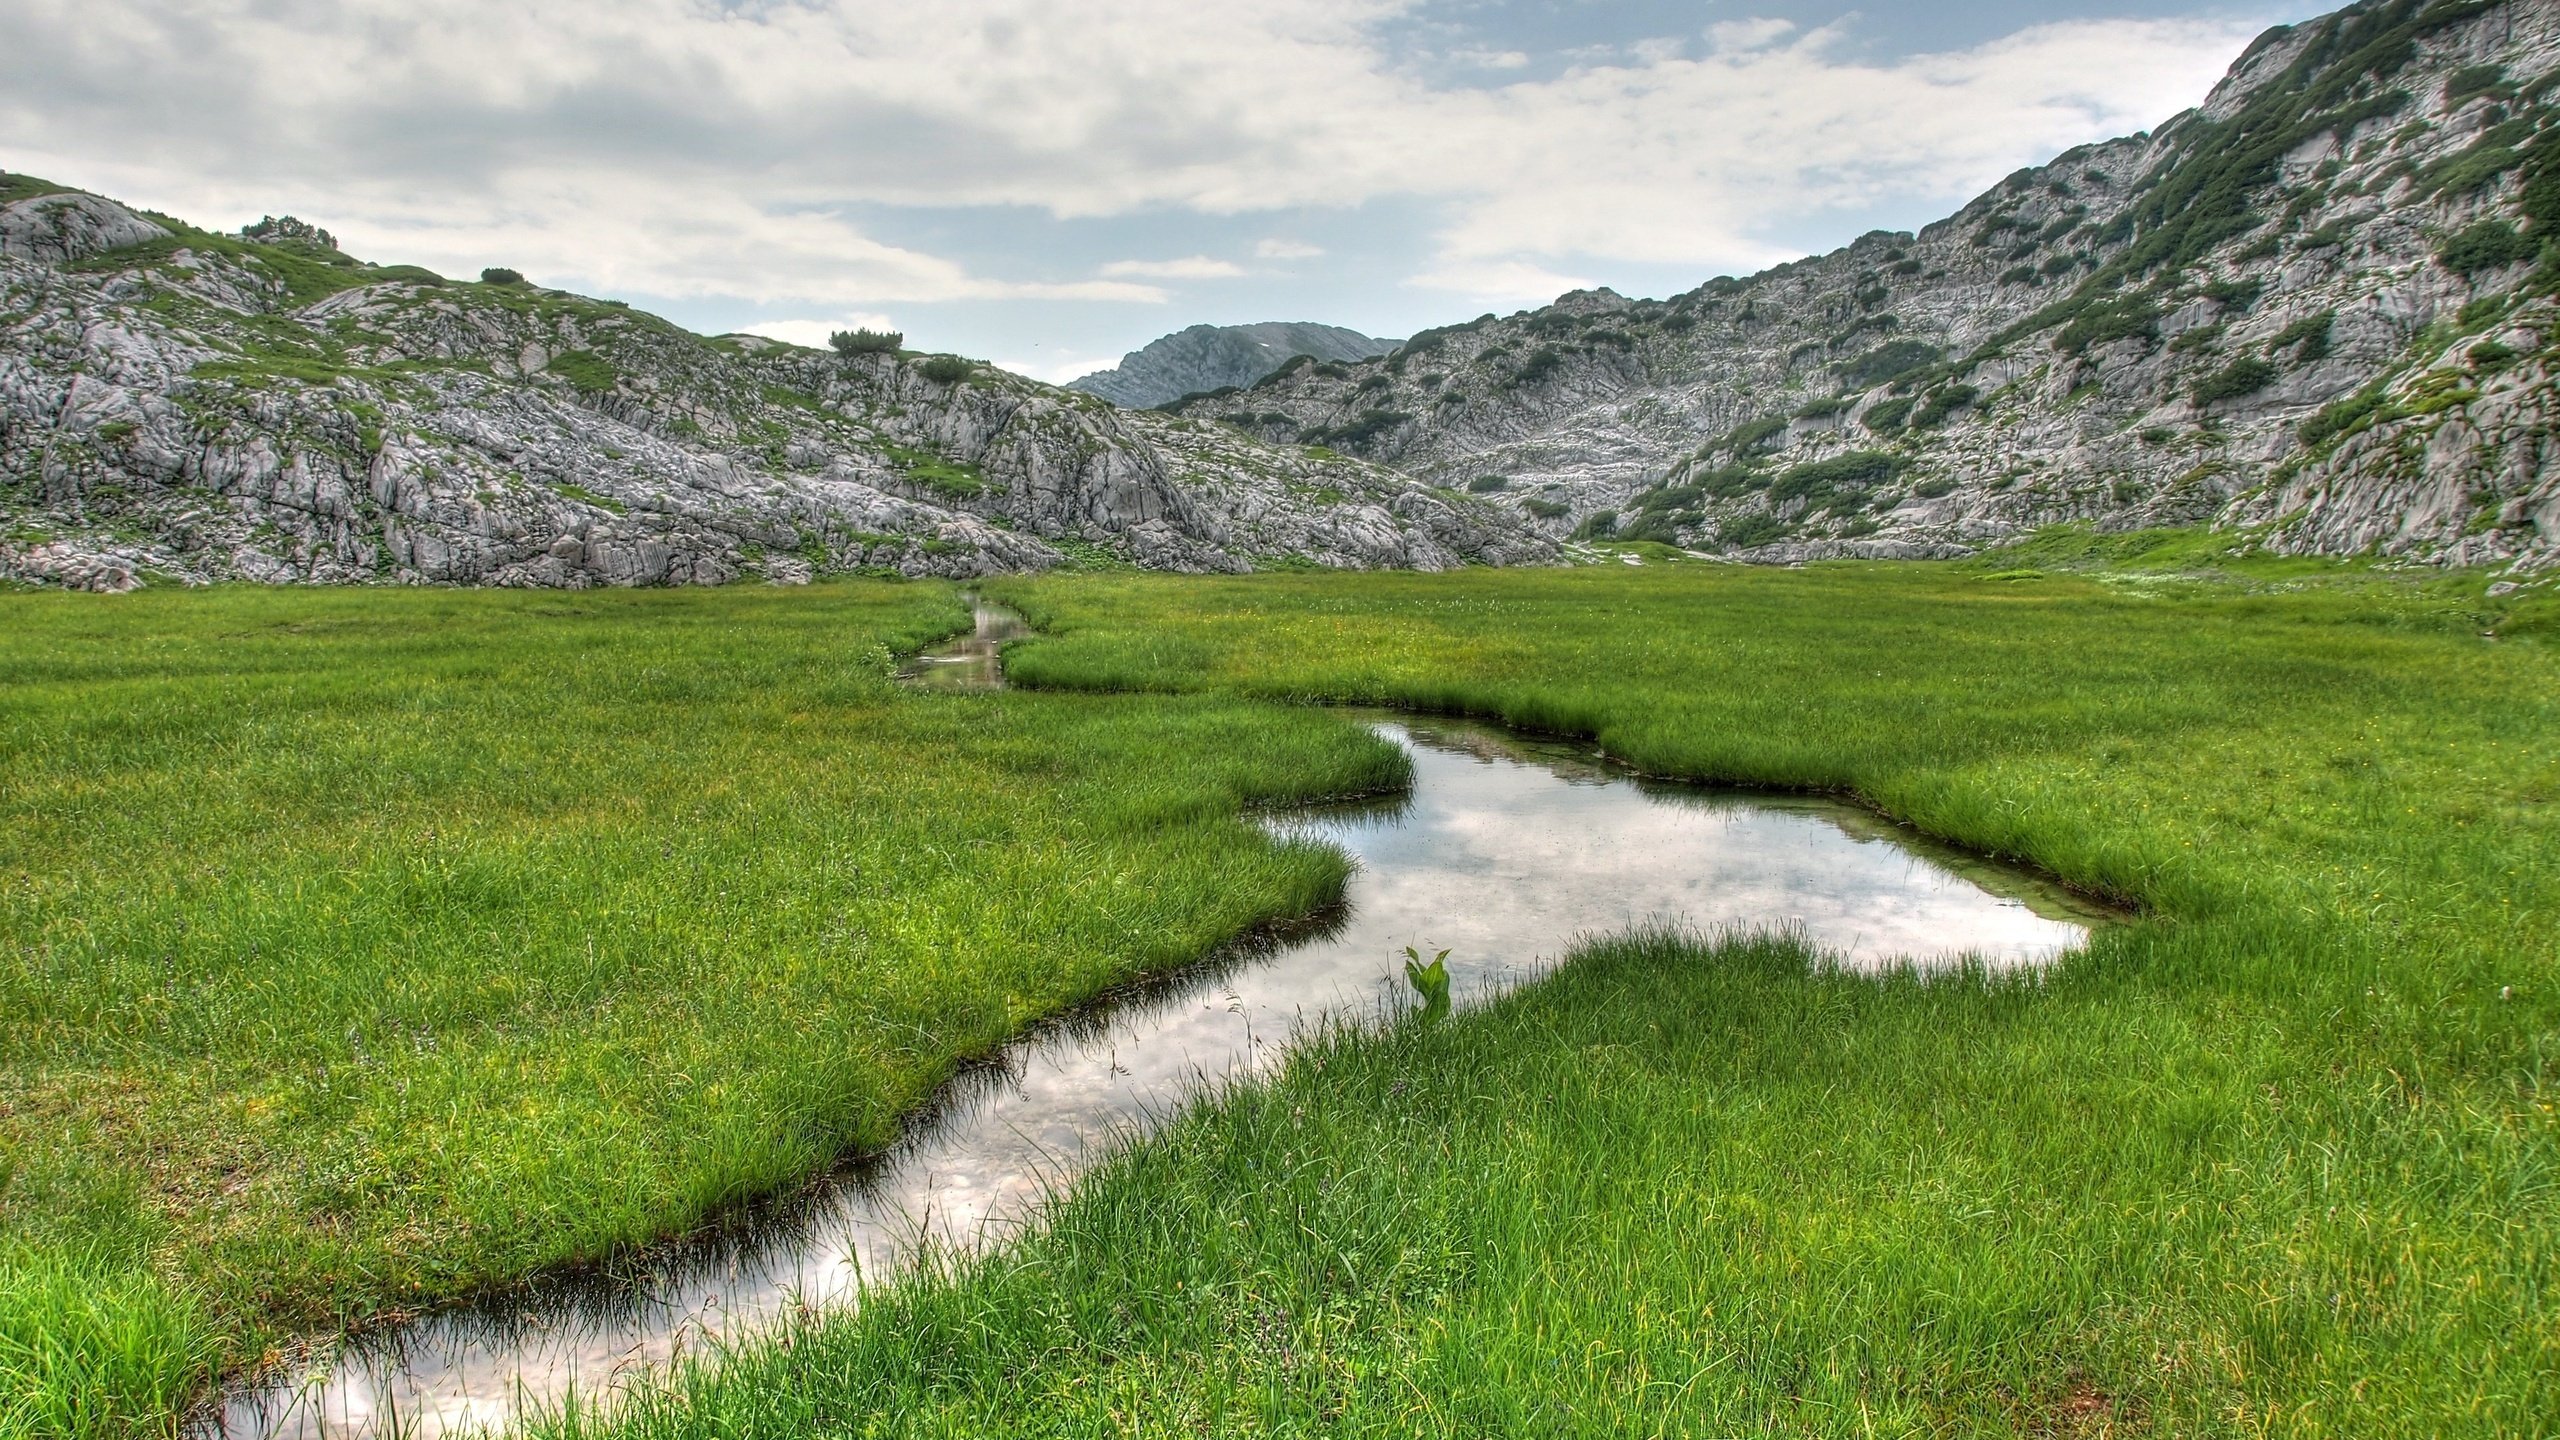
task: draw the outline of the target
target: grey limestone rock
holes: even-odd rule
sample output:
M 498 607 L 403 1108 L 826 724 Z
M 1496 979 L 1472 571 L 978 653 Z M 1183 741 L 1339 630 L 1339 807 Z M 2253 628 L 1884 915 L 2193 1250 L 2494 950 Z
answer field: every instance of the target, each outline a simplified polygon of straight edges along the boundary
M 294 234 L 275 242 L 160 226 L 96 196 L 56 193 L 17 201 L 0 220 L 0 579 L 97 590 L 167 580 L 555 586 L 791 583 L 845 570 L 966 577 L 1055 566 L 1071 555 L 1183 570 L 1232 572 L 1270 563 L 1422 567 L 1553 560 L 1557 548 L 1504 509 L 1357 459 L 1252 439 L 1213 423 L 1140 413 L 978 365 L 956 380 L 912 355 L 837 356 L 748 337 L 705 338 L 614 304 L 523 285 L 452 284 L 420 271 L 373 268 Z
M 75 192 L 36 196 L 0 207 L 0 256 L 58 265 L 168 237 L 168 230 L 105 198 Z

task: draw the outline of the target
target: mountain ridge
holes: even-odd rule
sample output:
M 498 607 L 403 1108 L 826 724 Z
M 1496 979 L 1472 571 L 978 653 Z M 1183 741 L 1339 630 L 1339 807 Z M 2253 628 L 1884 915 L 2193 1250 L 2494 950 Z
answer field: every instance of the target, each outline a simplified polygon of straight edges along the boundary
M 565 585 L 790 580 L 855 569 L 961 576 L 1099 561 L 1188 570 L 1540 562 L 1574 539 L 1644 539 L 1747 561 L 1960 556 L 2052 524 L 2225 527 L 2270 551 L 2504 568 L 2508 584 L 2560 569 L 2560 0 L 2370 0 L 2258 38 L 2197 110 L 2019 171 L 1943 220 L 1655 301 L 1581 290 L 1538 309 L 1427 330 L 1373 359 L 1291 358 L 1260 378 L 1133 410 L 945 355 L 827 355 L 752 337 L 699 337 L 621 306 L 518 283 L 469 284 L 343 257 L 323 231 L 285 219 L 224 237 L 28 177 L 0 175 L 0 579 L 118 589 L 147 578 Z
M 1263 443 L 1222 426 L 1111 405 L 960 358 L 885 351 L 837 355 L 752 336 L 703 337 L 623 305 L 552 290 L 495 270 L 475 284 L 344 256 L 325 232 L 286 217 L 226 236 L 22 174 L 0 174 L 0 581 L 120 591 L 151 580 L 564 586 L 799 581 L 837 572 L 970 576 L 1093 562 L 1201 572 L 1282 566 L 1433 568 L 1551 560 L 1556 548 L 1503 510 L 1346 455 Z
M 1269 439 L 1322 443 L 1505 501 L 1549 533 L 1649 538 L 1748 560 L 1960 555 L 2056 522 L 2237 527 L 2278 553 L 2359 554 L 2540 573 L 2560 564 L 2560 407 L 2552 402 L 2560 271 L 2548 234 L 2560 224 L 2560 5 L 2550 0 L 2373 0 L 2259 37 L 2203 105 L 2147 133 L 2078 148 L 2021 172 L 1918 234 L 1875 232 L 1835 251 L 1657 301 L 1580 291 L 1541 309 L 1423 331 L 1380 362 L 1291 366 L 1238 393 L 1176 403 Z

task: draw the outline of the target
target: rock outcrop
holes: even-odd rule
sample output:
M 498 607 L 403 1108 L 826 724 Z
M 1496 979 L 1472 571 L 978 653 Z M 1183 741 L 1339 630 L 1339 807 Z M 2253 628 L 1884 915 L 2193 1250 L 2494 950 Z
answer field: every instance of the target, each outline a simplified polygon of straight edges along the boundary
M 1299 355 L 1326 361 L 1362 360 L 1387 354 L 1397 342 L 1377 339 L 1341 327 L 1301 322 L 1271 322 L 1237 326 L 1195 325 L 1125 355 L 1119 366 L 1069 381 L 1068 388 L 1099 396 L 1126 407 L 1149 408 L 1185 397 L 1250 385 Z
M 1372 363 L 1295 362 L 1248 389 L 1172 407 L 1264 436 L 1356 453 L 1510 505 L 1552 535 L 1631 535 L 1767 561 L 1830 555 L 1956 555 L 2048 523 L 2242 526 L 2269 549 L 2540 569 L 2560 566 L 2552 422 L 2560 245 L 2560 0 L 2376 0 L 2260 38 L 2203 106 L 2148 134 L 2083 148 L 2025 171 L 1920 234 L 1874 233 L 1835 253 L 1656 301 L 1578 292 L 1540 310 L 1428 331 Z
M 218 235 L 22 177 L 0 175 L 0 580 L 115 590 L 160 579 L 550 586 L 705 584 L 862 570 L 961 577 L 1048 567 L 1067 559 L 1233 572 L 1267 564 L 1424 568 L 1549 560 L 1556 548 L 1504 510 L 1351 457 L 1262 442 L 1202 420 L 1136 412 L 951 357 L 816 352 L 753 337 L 706 338 L 622 306 L 519 283 L 455 283 L 413 268 L 364 265 L 300 222 L 268 221 L 249 236 Z

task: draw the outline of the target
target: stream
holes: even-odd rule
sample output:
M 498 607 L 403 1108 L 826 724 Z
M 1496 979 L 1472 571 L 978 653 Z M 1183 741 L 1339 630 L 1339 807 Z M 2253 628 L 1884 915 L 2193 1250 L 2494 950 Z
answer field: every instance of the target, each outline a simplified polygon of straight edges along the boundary
M 1324 924 L 1131 990 L 1023 1036 L 991 1063 L 965 1069 L 895 1147 L 730 1230 L 349 1337 L 306 1367 L 226 1392 L 190 1429 L 199 1440 L 445 1435 L 505 1427 L 517 1414 L 606 1399 L 627 1378 L 776 1327 L 799 1312 L 852 1305 L 865 1284 L 895 1276 L 921 1245 L 980 1248 L 1032 1219 L 1041 1196 L 1132 1136 L 1149 1132 L 1207 1086 L 1273 1069 L 1297 1032 L 1326 1023 L 1373 1024 L 1411 1003 L 1402 949 L 1446 950 L 1456 1006 L 1480 1004 L 1547 971 L 1577 938 L 1659 921 L 1699 928 L 1789 927 L 1853 968 L 1975 960 L 1994 969 L 2042 964 L 2080 943 L 2107 914 L 2028 874 L 1966 856 L 1845 804 L 1638 780 L 1581 744 L 1536 740 L 1471 722 L 1352 711 L 1413 757 L 1413 790 L 1393 802 L 1307 809 L 1267 820 L 1274 831 L 1334 843 L 1359 862 L 1341 911 Z M 903 672 L 923 688 L 968 690 L 1001 685 L 1000 646 L 1026 632 L 1011 615 L 982 604 L 975 632 L 910 663 Z

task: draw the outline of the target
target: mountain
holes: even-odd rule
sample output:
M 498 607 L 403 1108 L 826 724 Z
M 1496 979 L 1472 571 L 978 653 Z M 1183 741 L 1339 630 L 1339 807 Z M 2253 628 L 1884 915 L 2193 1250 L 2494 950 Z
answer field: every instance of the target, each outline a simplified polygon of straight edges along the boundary
M 2147 134 L 2086 147 L 2017 174 L 1919 235 L 1877 232 L 1835 252 L 1655 302 L 1581 291 L 1540 310 L 1426 331 L 1376 362 L 1294 362 L 1239 394 L 1195 398 L 1172 408 L 1271 439 L 1329 446 L 1499 499 L 1554 535 L 1616 533 L 1775 562 L 1834 555 L 1951 556 L 2049 522 L 2089 521 L 2106 530 L 2199 522 L 2244 528 L 2270 550 L 2545 569 L 2560 561 L 2560 421 L 2551 375 L 2560 350 L 2560 194 L 2560 0 L 2377 0 L 2259 38 L 2202 106 Z
M 1202 421 L 1132 411 L 946 355 L 821 353 L 747 335 L 707 338 L 623 306 L 530 285 L 502 271 L 473 284 L 345 256 L 324 230 L 286 218 L 221 235 L 22 175 L 0 175 L 0 579 L 107 590 L 160 579 L 570 586 L 785 581 L 860 569 L 961 577 L 1107 558 L 1173 570 L 1234 571 L 1269 564 L 1424 568 L 1551 559 L 1555 549 L 1508 510 L 1435 490 L 1375 463 L 1258 440 Z
M 1325 361 L 1355 361 L 1381 356 L 1397 347 L 1394 341 L 1376 339 L 1345 328 L 1303 322 L 1272 322 L 1237 326 L 1195 325 L 1125 355 L 1119 366 L 1070 381 L 1067 388 L 1095 395 L 1129 408 L 1150 408 L 1189 395 L 1252 384 L 1298 355 Z

